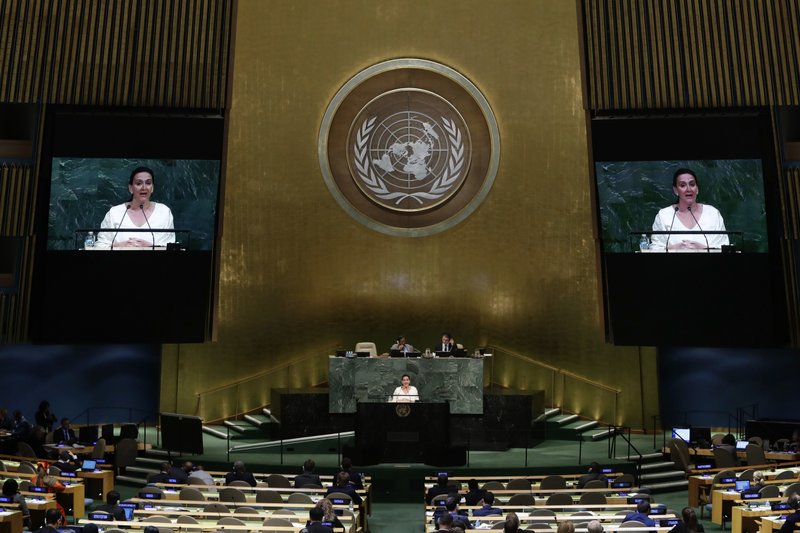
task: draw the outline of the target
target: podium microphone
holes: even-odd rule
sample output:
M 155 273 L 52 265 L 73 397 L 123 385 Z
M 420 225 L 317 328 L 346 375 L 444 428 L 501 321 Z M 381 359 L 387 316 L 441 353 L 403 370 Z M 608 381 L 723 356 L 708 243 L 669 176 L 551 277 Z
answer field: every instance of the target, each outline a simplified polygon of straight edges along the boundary
M 151 249 L 155 250 L 155 239 L 153 231 L 151 226 L 150 225 L 143 206 L 143 203 L 140 203 L 139 206 L 140 209 L 150 230 L 152 239 L 152 245 Z
M 110 249 L 113 250 L 116 237 L 118 235 L 121 225 L 124 220 L 125 216 L 130 208 L 130 204 L 126 203 L 125 206 L 125 210 L 122 217 L 112 238 Z
M 679 209 L 678 206 L 674 206 L 674 210 L 672 219 L 669 228 L 670 233 L 673 229 L 674 221 L 676 216 Z M 669 239 L 670 241 L 671 235 L 672 234 L 668 234 L 667 237 L 665 248 L 665 253 L 668 253 Z
M 708 253 L 710 251 L 710 247 L 709 242 L 707 236 L 700 226 L 698 220 L 693 213 L 691 206 L 687 206 L 687 210 L 689 211 L 693 218 L 698 228 L 704 237 L 707 246 L 706 249 Z

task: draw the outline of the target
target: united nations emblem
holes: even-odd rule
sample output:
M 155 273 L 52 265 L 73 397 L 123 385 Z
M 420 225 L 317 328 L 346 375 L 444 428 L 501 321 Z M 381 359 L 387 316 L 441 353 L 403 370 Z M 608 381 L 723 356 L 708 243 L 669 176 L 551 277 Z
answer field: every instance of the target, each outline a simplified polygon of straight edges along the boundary
M 428 61 L 408 59 L 388 61 L 362 71 L 339 90 L 327 110 L 320 130 L 319 153 L 323 176 L 330 191 L 339 204 L 356 219 L 368 226 L 388 234 L 410 236 L 430 235 L 451 227 L 468 217 L 486 196 L 493 182 L 499 159 L 499 137 L 495 120 L 487 101 L 472 83 L 449 67 Z
M 396 415 L 401 418 L 408 417 L 411 412 L 411 408 L 410 404 L 406 403 L 397 403 L 395 409 Z
M 436 95 L 423 91 L 410 89 L 390 92 L 370 103 L 357 117 L 351 143 L 353 152 L 351 173 L 357 185 L 368 198 L 387 209 L 410 212 L 432 208 L 445 201 L 457 192 L 467 173 L 471 152 L 468 131 L 460 115 L 445 101 Z

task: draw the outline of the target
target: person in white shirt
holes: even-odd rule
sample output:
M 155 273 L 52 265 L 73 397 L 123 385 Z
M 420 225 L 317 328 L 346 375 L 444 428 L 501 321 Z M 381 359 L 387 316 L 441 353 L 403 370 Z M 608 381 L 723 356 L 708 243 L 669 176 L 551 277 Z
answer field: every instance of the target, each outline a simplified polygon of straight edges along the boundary
M 401 385 L 395 389 L 389 401 L 392 403 L 412 403 L 419 400 L 419 395 L 417 389 L 410 384 L 410 376 L 407 374 L 403 374 L 401 378 Z

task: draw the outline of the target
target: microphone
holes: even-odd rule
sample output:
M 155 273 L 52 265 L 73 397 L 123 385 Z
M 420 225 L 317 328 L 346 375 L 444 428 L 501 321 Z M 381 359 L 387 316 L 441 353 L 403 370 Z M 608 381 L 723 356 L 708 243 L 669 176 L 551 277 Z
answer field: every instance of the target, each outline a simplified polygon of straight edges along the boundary
M 122 217 L 112 238 L 110 249 L 113 250 L 116 237 L 119 232 L 121 225 L 124 220 L 125 216 L 127 213 L 128 209 L 130 209 L 130 204 L 126 203 L 125 206 L 125 210 Z
M 143 206 L 143 203 L 140 203 L 139 206 L 140 209 L 150 230 L 152 239 L 152 245 L 151 249 L 155 250 L 155 237 L 151 226 L 150 225 Z
M 707 246 L 706 249 L 708 253 L 710 251 L 710 247 L 709 242 L 707 236 L 703 231 L 699 224 L 698 220 L 693 213 L 691 206 L 688 206 L 687 209 L 689 211 L 693 218 L 698 228 L 704 237 Z
M 672 219 L 669 227 L 669 231 L 671 232 L 673 228 L 675 218 L 679 209 L 679 207 L 678 206 L 674 206 L 674 210 Z M 668 253 L 668 249 L 669 241 L 672 235 L 668 233 L 665 248 L 665 253 Z

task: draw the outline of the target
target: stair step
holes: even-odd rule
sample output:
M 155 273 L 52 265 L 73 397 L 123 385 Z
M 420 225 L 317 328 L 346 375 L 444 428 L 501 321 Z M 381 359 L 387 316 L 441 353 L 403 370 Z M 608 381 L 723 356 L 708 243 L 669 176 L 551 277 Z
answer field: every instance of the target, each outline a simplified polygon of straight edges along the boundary
M 662 461 L 665 456 L 660 452 L 654 452 L 650 453 L 642 454 L 642 462 L 657 460 Z M 627 460 L 634 461 L 638 460 L 638 455 L 632 452 L 631 456 L 618 456 L 614 459 L 621 460 Z
M 654 483 L 642 484 L 642 488 L 646 488 L 650 489 L 653 493 L 662 492 L 682 491 L 688 489 L 688 481 L 683 480 L 681 481 L 674 481 L 659 483 Z
M 608 438 L 613 434 L 613 428 L 604 428 L 604 429 L 591 433 L 587 436 L 593 441 L 597 441 Z
M 669 471 L 657 472 L 644 473 L 640 475 L 641 480 L 665 480 L 670 479 L 681 480 L 685 480 L 685 475 L 683 472 L 676 470 Z
M 549 421 L 554 423 L 560 426 L 564 426 L 579 419 L 579 417 L 576 413 L 571 415 L 563 415 L 550 419 Z
M 661 461 L 657 462 L 644 462 L 641 467 L 642 471 L 648 471 L 663 470 L 667 469 L 672 470 L 678 472 L 677 470 L 674 470 L 675 466 L 673 462 L 669 461 Z
M 159 471 L 161 463 L 167 458 L 165 457 L 148 457 L 136 457 L 136 464 L 140 466 L 150 466 Z
M 225 426 L 231 428 L 231 438 L 246 438 L 259 437 L 263 436 L 263 433 L 259 427 L 255 426 L 250 422 L 246 420 L 226 420 L 224 422 Z
M 161 449 L 151 449 L 146 452 L 147 456 L 154 456 L 159 458 L 159 461 L 170 457 L 170 451 Z
M 587 421 L 580 423 L 574 427 L 575 430 L 581 432 L 587 431 L 594 428 L 598 426 L 598 422 L 594 420 L 589 420 L 591 421 Z
M 545 418 L 548 418 L 553 417 L 561 413 L 561 412 L 560 408 L 550 408 L 545 410 L 543 414 Z
M 136 473 L 140 473 L 145 475 L 145 477 L 149 477 L 151 475 L 156 474 L 161 470 L 148 468 L 133 465 L 126 468 L 126 474 Z
M 142 486 L 147 483 L 145 478 L 141 478 L 125 475 L 120 475 L 115 478 L 115 483 L 126 483 L 138 486 Z
M 203 432 L 214 436 L 219 438 L 226 439 L 228 434 L 227 428 L 225 426 L 215 425 L 203 425 L 202 428 Z
M 251 424 L 259 428 L 263 428 L 273 423 L 272 418 L 266 415 L 245 415 L 244 419 Z

